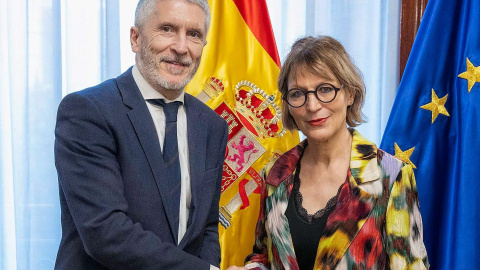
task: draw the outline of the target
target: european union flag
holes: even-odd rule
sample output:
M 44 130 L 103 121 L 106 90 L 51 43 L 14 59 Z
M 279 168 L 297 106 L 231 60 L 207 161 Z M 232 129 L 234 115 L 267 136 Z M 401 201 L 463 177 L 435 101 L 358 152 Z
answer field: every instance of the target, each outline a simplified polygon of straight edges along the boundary
M 409 58 L 381 144 L 381 148 L 414 165 L 423 221 L 424 239 L 432 269 L 479 269 L 480 265 L 480 109 L 480 0 L 430 0 L 428 4 Z

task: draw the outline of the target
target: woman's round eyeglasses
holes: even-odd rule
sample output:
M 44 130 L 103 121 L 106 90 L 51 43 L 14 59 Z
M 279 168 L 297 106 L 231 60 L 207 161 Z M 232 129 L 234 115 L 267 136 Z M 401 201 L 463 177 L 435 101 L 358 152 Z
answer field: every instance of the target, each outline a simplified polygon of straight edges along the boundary
M 322 83 L 314 90 L 309 91 L 297 88 L 293 88 L 288 90 L 286 94 L 282 98 L 291 106 L 296 108 L 301 107 L 306 103 L 307 98 L 308 94 L 312 93 L 315 94 L 316 98 L 320 101 L 324 103 L 330 103 L 336 98 L 337 92 L 344 86 L 342 85 L 338 88 L 333 85 L 329 83 Z

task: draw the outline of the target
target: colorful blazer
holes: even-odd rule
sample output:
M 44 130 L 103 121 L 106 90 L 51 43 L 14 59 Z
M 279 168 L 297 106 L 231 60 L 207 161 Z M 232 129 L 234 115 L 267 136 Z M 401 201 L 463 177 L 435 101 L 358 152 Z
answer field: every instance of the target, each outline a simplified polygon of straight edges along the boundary
M 356 131 L 351 129 L 353 137 L 349 176 L 349 180 L 341 187 L 335 208 L 328 218 L 324 233 L 319 242 L 314 269 L 425 269 L 429 267 L 426 249 L 423 242 L 423 231 L 416 185 L 414 174 L 410 165 L 379 149 Z M 304 141 L 280 157 L 274 164 L 265 168 L 262 172 L 266 183 L 262 188 L 262 202 L 256 229 L 256 237 L 253 253 L 246 258 L 246 267 L 250 269 L 298 269 L 295 253 L 291 238 L 288 221 L 285 213 L 292 190 L 295 167 L 308 142 Z

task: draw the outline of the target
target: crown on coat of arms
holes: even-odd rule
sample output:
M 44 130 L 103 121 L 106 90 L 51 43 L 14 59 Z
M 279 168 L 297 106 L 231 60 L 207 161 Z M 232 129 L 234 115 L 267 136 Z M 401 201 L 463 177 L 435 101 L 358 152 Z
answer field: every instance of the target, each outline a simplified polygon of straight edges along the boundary
M 287 131 L 281 126 L 280 128 L 281 110 L 278 105 L 274 102 L 275 96 L 273 95 L 268 95 L 264 90 L 260 89 L 251 82 L 244 80 L 236 84 L 235 89 L 236 108 L 235 109 L 240 119 L 247 129 L 259 137 L 282 137 Z
M 214 98 L 220 95 L 219 94 L 219 93 L 224 92 L 224 86 L 222 80 L 215 77 L 210 77 L 208 81 L 205 84 L 205 86 L 203 90 L 210 98 Z

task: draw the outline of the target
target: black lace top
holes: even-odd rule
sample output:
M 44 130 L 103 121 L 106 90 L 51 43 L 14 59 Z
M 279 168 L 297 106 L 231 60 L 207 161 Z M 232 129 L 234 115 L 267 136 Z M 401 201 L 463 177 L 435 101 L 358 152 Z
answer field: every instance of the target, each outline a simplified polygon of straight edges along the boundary
M 303 206 L 303 198 L 300 190 L 301 181 L 299 177 L 300 173 L 300 158 L 297 165 L 294 177 L 294 182 L 292 192 L 288 202 L 286 213 L 285 213 L 289 223 L 290 231 L 297 261 L 301 270 L 308 269 L 313 269 L 319 241 L 322 235 L 329 215 L 334 209 L 336 205 L 339 192 L 327 202 L 325 208 L 319 210 L 315 213 L 310 215 Z

